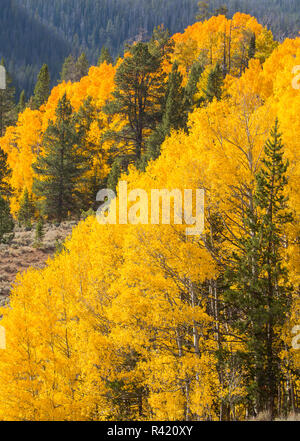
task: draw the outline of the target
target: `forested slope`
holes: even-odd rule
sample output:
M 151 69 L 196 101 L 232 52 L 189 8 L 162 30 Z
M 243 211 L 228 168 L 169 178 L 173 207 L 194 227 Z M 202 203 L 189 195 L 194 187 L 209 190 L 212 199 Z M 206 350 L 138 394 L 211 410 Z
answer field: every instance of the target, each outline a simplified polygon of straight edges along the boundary
M 0 33 L 1 40 L 0 55 L 5 57 L 19 91 L 25 89 L 28 96 L 32 91 L 37 74 L 43 63 L 47 63 L 52 75 L 52 84 L 56 84 L 63 60 L 71 52 L 78 56 L 83 50 L 87 53 L 90 63 L 95 64 L 103 45 L 107 46 L 114 56 L 123 53 L 124 43 L 131 42 L 138 37 L 150 36 L 155 26 L 163 24 L 173 33 L 180 32 L 190 24 L 194 23 L 197 12 L 197 0 L 52 0 L 1 0 Z M 299 29 L 299 4 L 297 0 L 215 0 L 210 2 L 210 14 L 214 13 L 215 9 L 225 3 L 228 7 L 228 15 L 231 16 L 237 11 L 248 13 L 258 18 L 261 23 L 267 25 L 273 31 L 275 38 L 281 40 L 288 36 L 295 36 Z
M 24 88 L 27 92 L 31 91 L 36 80 L 39 71 L 43 63 L 47 63 L 49 65 L 53 79 L 57 78 L 64 59 L 71 50 L 71 45 L 63 38 L 59 36 L 51 29 L 32 16 L 14 0 L 1 0 L 0 27 L 0 57 L 4 57 L 8 71 L 12 74 L 15 86 L 17 86 L 17 93 Z
M 300 95 L 299 90 L 300 38 L 288 39 L 278 45 L 270 32 L 249 15 L 237 13 L 230 20 L 221 15 L 196 23 L 170 38 L 162 29 L 157 29 L 151 41 L 134 43 L 115 65 L 105 62 L 91 68 L 80 80 L 57 85 L 39 108 L 26 108 L 19 114 L 17 124 L 8 127 L 0 141 L 0 212 L 3 226 L 12 216 L 22 224 L 51 222 L 88 217 L 74 229 L 70 238 L 43 270 L 31 270 L 19 276 L 12 292 L 9 307 L 0 309 L 7 338 L 5 351 L 0 352 L 0 420 L 164 420 L 168 421 L 273 419 L 299 415 L 300 380 L 299 335 L 299 209 Z M 152 222 L 152 189 L 176 189 L 184 195 L 185 223 L 178 221 L 181 206 L 170 203 L 172 221 Z M 205 188 L 205 228 L 186 234 L 193 220 L 190 195 Z M 101 211 L 95 216 L 96 193 L 107 186 L 118 190 L 117 204 L 112 203 L 108 219 Z M 120 212 L 122 182 L 127 181 L 128 205 Z M 151 222 L 148 207 L 148 194 L 151 199 Z

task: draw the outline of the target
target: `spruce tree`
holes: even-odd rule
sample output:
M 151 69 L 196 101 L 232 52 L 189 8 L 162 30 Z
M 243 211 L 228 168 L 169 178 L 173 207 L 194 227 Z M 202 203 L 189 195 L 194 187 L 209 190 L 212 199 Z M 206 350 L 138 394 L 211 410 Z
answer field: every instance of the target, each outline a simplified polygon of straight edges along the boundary
M 148 44 L 149 51 L 153 56 L 160 57 L 165 60 L 170 61 L 170 55 L 174 52 L 175 44 L 173 40 L 170 36 L 168 29 L 165 29 L 163 25 L 154 28 L 152 36 Z
M 44 225 L 43 220 L 40 216 L 36 225 L 35 234 L 35 241 L 34 243 L 35 247 L 40 247 L 42 244 L 45 233 L 44 232 Z
M 0 89 L 0 136 L 4 136 L 5 128 L 8 126 L 13 124 L 16 120 L 15 92 L 15 88 L 12 85 L 12 80 L 9 74 L 6 69 L 6 89 Z M 2 66 L 5 68 L 5 63 L 2 57 L 0 64 Z
M 113 59 L 108 49 L 104 45 L 101 50 L 100 56 L 98 60 L 98 66 L 99 66 L 104 62 L 106 62 L 108 64 L 113 64 Z
M 34 93 L 32 101 L 32 108 L 34 109 L 38 109 L 48 100 L 50 93 L 50 77 L 48 67 L 45 63 L 39 72 L 37 82 L 35 86 Z
M 191 69 L 185 89 L 185 95 L 186 105 L 188 112 L 192 111 L 193 107 L 198 105 L 199 103 L 194 102 L 194 97 L 197 91 L 197 87 L 200 77 L 204 70 L 202 65 L 199 61 L 195 61 L 192 66 Z
M 18 220 L 19 224 L 24 226 L 27 228 L 31 228 L 35 212 L 35 207 L 33 202 L 32 195 L 30 195 L 27 188 L 25 188 L 22 197 L 20 201 L 20 208 L 18 214 Z
M 256 51 L 256 38 L 255 34 L 253 34 L 250 39 L 248 51 L 248 60 L 254 58 Z
M 219 64 L 217 63 L 215 67 L 211 69 L 210 73 L 209 73 L 206 87 L 204 91 L 202 91 L 206 94 L 206 99 L 208 102 L 212 102 L 214 98 L 217 98 L 217 100 L 220 100 L 222 96 L 223 78 L 222 70 L 221 69 Z
M 170 73 L 167 85 L 165 105 L 163 117 L 162 122 L 163 127 L 165 131 L 166 135 L 169 135 L 171 129 L 179 130 L 186 127 L 185 102 L 184 104 L 185 92 L 182 86 L 183 78 L 179 70 L 179 66 L 177 62 L 174 62 L 172 68 L 172 72 Z
M 242 336 L 245 343 L 245 350 L 241 351 L 241 359 L 247 375 L 248 398 L 256 412 L 269 411 L 272 420 L 275 416 L 276 386 L 280 380 L 280 352 L 283 348 L 280 332 L 285 321 L 290 307 L 290 288 L 283 258 L 285 243 L 285 226 L 292 221 L 293 217 L 288 209 L 285 191 L 287 180 L 286 174 L 289 162 L 283 160 L 283 146 L 277 120 L 270 137 L 265 146 L 265 154 L 260 171 L 256 174 L 256 187 L 252 203 L 249 207 L 244 219 L 245 233 L 238 243 L 238 251 L 231 256 L 232 265 L 226 274 L 228 282 L 232 287 L 227 294 L 226 300 L 231 309 L 233 318 L 232 325 Z
M 82 77 L 87 75 L 89 68 L 89 64 L 87 59 L 85 53 L 82 53 L 76 61 L 75 57 L 71 54 L 65 60 L 63 64 L 60 81 L 62 82 L 64 81 L 67 82 L 79 82 Z
M 128 158 L 125 156 L 120 156 L 115 158 L 112 165 L 111 171 L 108 177 L 107 182 L 107 187 L 112 190 L 116 192 L 117 185 L 120 177 L 122 173 L 126 172 L 129 164 L 128 162 Z
M 33 189 L 36 195 L 43 199 L 43 203 L 42 208 L 45 215 L 60 222 L 70 214 L 78 213 L 80 209 L 80 194 L 78 187 L 84 173 L 87 169 L 85 158 L 77 148 L 78 142 L 78 135 L 75 128 L 76 124 L 73 115 L 73 109 L 65 93 L 57 105 L 56 114 L 56 123 L 50 122 L 43 138 L 42 143 L 44 154 L 39 156 L 36 162 L 33 166 L 36 176 L 34 183 Z
M 0 195 L 0 242 L 4 241 L 3 240 L 3 236 L 8 233 L 9 233 L 13 232 L 14 224 L 12 216 L 10 212 L 10 206 L 8 200 L 4 198 Z
M 64 61 L 60 78 L 61 83 L 62 82 L 70 82 L 68 81 L 75 82 L 76 80 L 76 61 L 73 55 L 71 53 Z
M 81 152 L 85 159 L 85 162 L 90 169 L 93 169 L 93 173 L 86 177 L 85 182 L 85 190 L 81 200 L 83 210 L 88 210 L 92 207 L 96 206 L 96 196 L 100 188 L 102 188 L 104 184 L 102 176 L 103 172 L 100 165 L 95 165 L 95 157 L 101 158 L 105 155 L 103 150 L 99 147 L 99 142 L 92 140 L 89 135 L 89 131 L 92 123 L 97 124 L 101 130 L 103 127 L 103 122 L 99 117 L 99 113 L 91 97 L 88 97 L 81 106 L 75 116 L 75 120 L 78 137 L 78 145 Z
M 89 63 L 84 52 L 83 52 L 77 60 L 75 66 L 75 70 L 76 72 L 75 77 L 75 81 L 80 81 L 81 78 L 88 75 L 89 67 Z

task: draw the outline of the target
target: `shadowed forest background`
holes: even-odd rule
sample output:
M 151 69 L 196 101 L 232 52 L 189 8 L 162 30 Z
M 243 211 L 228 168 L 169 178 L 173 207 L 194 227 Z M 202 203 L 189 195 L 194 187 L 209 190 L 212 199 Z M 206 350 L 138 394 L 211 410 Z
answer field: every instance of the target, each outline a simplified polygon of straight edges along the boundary
M 113 56 L 123 55 L 124 44 L 131 43 L 138 38 L 149 38 L 155 26 L 163 24 L 172 33 L 181 32 L 189 25 L 194 23 L 198 8 L 198 0 L 63 0 L 1 0 L 0 31 L 0 58 L 4 57 L 6 65 L 14 80 L 18 99 L 20 92 L 24 89 L 28 99 L 33 90 L 38 72 L 44 63 L 48 64 L 51 74 L 52 86 L 57 83 L 64 59 L 71 54 L 78 56 L 85 51 L 90 64 L 96 64 L 102 47 L 107 47 Z M 287 37 L 294 37 L 300 28 L 299 17 L 299 0 L 216 0 L 210 2 L 210 13 L 225 4 L 228 8 L 228 17 L 238 11 L 254 15 L 263 24 L 272 30 L 276 39 L 280 41 Z

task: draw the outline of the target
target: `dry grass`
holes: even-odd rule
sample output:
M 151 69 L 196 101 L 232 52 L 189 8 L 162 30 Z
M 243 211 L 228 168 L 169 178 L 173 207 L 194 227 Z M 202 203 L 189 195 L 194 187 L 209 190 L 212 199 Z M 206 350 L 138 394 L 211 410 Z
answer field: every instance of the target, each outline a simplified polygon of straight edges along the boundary
M 290 413 L 287 417 L 283 416 L 283 415 L 279 417 L 275 418 L 275 421 L 300 421 L 300 414 L 298 413 Z M 250 421 L 271 421 L 270 414 L 267 412 L 261 412 L 255 417 L 250 419 Z
M 44 237 L 41 246 L 35 247 L 35 232 L 34 227 L 30 232 L 23 229 L 16 227 L 14 237 L 10 244 L 0 244 L 0 306 L 6 303 L 8 299 L 12 284 L 16 277 L 17 273 L 22 273 L 31 267 L 36 268 L 42 268 L 49 256 L 53 255 L 56 250 L 56 246 L 58 242 L 63 242 L 67 236 L 71 234 L 73 227 L 77 224 L 74 222 L 63 222 L 59 227 L 48 224 L 44 226 Z

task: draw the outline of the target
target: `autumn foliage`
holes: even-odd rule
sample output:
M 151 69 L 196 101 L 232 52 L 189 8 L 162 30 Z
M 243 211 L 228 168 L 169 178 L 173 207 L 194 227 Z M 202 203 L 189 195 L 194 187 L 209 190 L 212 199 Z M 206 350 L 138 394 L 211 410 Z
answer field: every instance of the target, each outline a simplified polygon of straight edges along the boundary
M 44 270 L 31 270 L 17 279 L 10 300 L 10 306 L 2 309 L 3 319 L 0 324 L 6 328 L 7 349 L 0 352 L 0 420 L 223 420 L 246 419 L 262 410 L 250 402 L 246 368 L 240 357 L 246 346 L 245 334 L 234 329 L 230 308 L 226 302 L 226 292 L 233 288 L 224 276 L 243 233 L 242 224 L 249 195 L 255 194 L 256 176 L 262 165 L 265 144 L 277 118 L 284 147 L 284 159 L 289 161 L 285 191 L 294 220 L 287 224 L 282 251 L 283 265 L 288 275 L 290 308 L 283 327 L 276 330 L 281 376 L 277 384 L 276 406 L 279 412 L 296 411 L 299 398 L 299 351 L 292 347 L 292 328 L 299 324 L 299 223 L 300 90 L 292 87 L 293 67 L 300 64 L 300 37 L 277 44 L 270 33 L 252 17 L 238 13 L 230 21 L 222 15 L 190 26 L 184 33 L 172 36 L 176 47 L 163 69 L 169 74 L 176 59 L 185 85 L 195 60 L 200 61 L 204 69 L 199 81 L 195 102 L 203 92 L 210 70 L 220 63 L 224 79 L 221 98 L 195 105 L 188 117 L 188 130 L 173 130 L 163 143 L 159 158 L 149 162 L 145 171 L 137 170 L 132 164 L 122 176 L 130 188 L 205 189 L 206 228 L 203 236 L 187 237 L 182 225 L 100 225 L 94 215 L 76 226 L 62 253 L 50 260 Z M 58 101 L 66 94 L 76 113 L 89 97 L 97 112 L 85 136 L 86 147 L 97 151 L 90 174 L 97 168 L 103 180 L 109 174 L 111 165 L 111 143 L 102 135 L 125 121 L 109 118 L 102 109 L 115 89 L 114 78 L 121 61 L 115 66 L 106 63 L 90 68 L 89 74 L 76 83 L 61 83 L 53 89 L 47 103 L 38 110 L 27 109 L 19 115 L 16 126 L 8 127 L 0 142 L 13 173 L 8 181 L 14 190 L 11 206 L 12 214 L 17 215 L 25 187 L 31 194 L 34 177 L 32 165 L 43 152 L 42 139 L 50 120 L 54 120 Z M 249 44 L 255 35 L 256 54 L 249 59 Z

